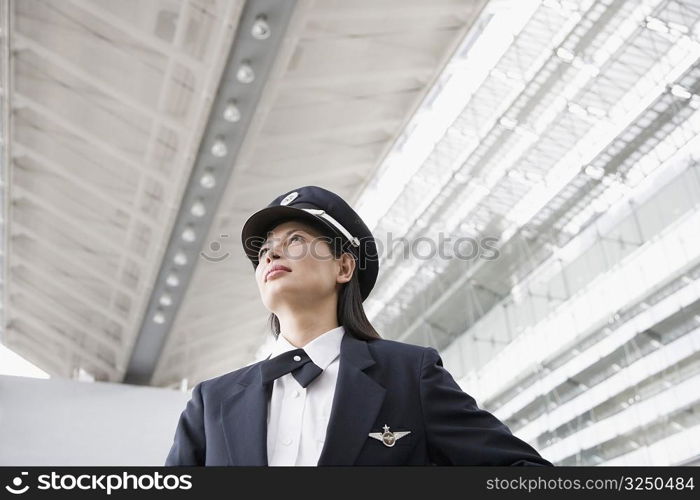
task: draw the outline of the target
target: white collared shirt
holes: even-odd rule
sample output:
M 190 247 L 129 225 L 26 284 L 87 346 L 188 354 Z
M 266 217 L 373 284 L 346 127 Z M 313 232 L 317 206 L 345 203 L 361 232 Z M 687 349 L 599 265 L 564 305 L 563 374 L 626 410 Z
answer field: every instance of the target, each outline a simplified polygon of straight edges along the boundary
M 267 444 L 268 466 L 313 466 L 317 465 L 325 440 L 338 375 L 340 347 L 345 331 L 342 325 L 320 335 L 302 347 L 314 363 L 324 370 L 305 389 L 300 385 L 290 372 L 274 380 L 272 394 L 268 409 Z M 280 333 L 272 349 L 270 358 L 297 348 Z

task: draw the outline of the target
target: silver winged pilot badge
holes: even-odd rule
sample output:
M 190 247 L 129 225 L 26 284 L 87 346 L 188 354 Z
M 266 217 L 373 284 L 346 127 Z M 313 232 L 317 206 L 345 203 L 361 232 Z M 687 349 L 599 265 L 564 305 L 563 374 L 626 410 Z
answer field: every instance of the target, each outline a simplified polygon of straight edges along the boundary
M 384 445 L 388 447 L 392 447 L 395 445 L 396 441 L 409 434 L 411 431 L 390 432 L 390 427 L 385 424 L 383 428 L 384 433 L 374 432 L 369 433 L 369 437 L 382 441 Z

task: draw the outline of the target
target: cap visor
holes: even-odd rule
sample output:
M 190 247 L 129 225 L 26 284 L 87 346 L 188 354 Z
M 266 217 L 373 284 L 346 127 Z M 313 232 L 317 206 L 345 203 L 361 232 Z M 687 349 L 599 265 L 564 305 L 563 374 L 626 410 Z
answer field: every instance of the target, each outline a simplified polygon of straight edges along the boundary
M 257 262 L 259 249 L 267 236 L 267 232 L 276 225 L 289 219 L 299 219 L 308 221 L 315 225 L 321 224 L 334 234 L 342 236 L 332 225 L 316 215 L 311 214 L 302 209 L 288 206 L 274 206 L 272 207 L 267 207 L 251 215 L 245 223 L 242 230 L 241 237 L 245 253 L 251 261 Z

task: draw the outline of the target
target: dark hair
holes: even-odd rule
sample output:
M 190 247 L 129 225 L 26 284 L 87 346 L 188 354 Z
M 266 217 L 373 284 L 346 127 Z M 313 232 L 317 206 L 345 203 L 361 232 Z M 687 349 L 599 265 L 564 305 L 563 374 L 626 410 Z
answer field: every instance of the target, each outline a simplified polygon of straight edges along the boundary
M 286 219 L 275 223 L 273 227 L 285 222 L 292 220 L 305 224 L 315 229 L 329 245 L 334 256 L 338 258 L 344 253 L 349 253 L 355 261 L 356 265 L 351 280 L 343 284 L 338 296 L 337 311 L 338 324 L 343 326 L 347 333 L 360 340 L 372 340 L 381 338 L 365 314 L 358 275 L 359 266 L 357 261 L 357 257 L 352 251 L 345 249 L 344 240 L 336 235 L 331 235 L 329 230 L 321 223 L 313 223 L 304 219 Z M 278 317 L 272 312 L 268 320 L 271 332 L 276 339 L 281 331 Z

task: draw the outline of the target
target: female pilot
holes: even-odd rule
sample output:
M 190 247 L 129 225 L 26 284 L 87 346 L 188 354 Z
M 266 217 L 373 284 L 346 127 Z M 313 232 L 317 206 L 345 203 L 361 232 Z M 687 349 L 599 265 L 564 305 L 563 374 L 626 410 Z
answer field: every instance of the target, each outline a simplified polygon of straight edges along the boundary
M 270 325 L 275 339 L 269 358 L 197 384 L 180 418 L 165 465 L 285 465 L 289 466 L 366 465 L 552 465 L 490 413 L 478 407 L 474 399 L 459 388 L 435 349 L 382 339 L 365 316 L 362 304 L 377 280 L 378 258 L 374 237 L 357 213 L 337 194 L 316 186 L 304 186 L 283 194 L 248 219 L 242 230 L 243 249 L 252 263 L 262 303 L 271 312 Z

